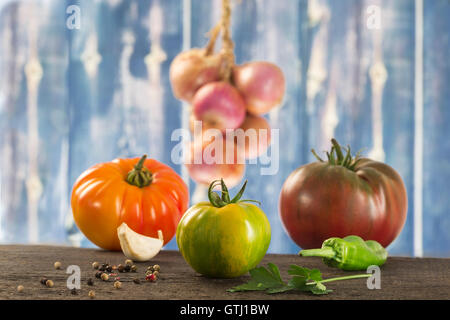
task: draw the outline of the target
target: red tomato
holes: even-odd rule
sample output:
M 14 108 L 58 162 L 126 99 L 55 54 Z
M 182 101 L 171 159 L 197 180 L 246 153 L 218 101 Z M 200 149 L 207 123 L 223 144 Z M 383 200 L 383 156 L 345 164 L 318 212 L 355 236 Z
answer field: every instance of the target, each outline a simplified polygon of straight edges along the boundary
M 168 166 L 152 159 L 146 159 L 145 155 L 139 162 L 139 158 L 129 159 L 117 159 L 111 162 L 96 165 L 84 172 L 77 180 L 73 188 L 71 202 L 74 219 L 77 225 L 87 238 L 99 247 L 110 250 L 121 250 L 116 228 L 125 221 L 129 227 L 136 232 L 144 235 L 157 238 L 157 230 L 162 230 L 165 244 L 171 240 L 175 233 L 179 221 L 188 207 L 189 195 L 187 186 L 174 170 Z
M 357 235 L 366 240 L 375 240 L 385 247 L 389 245 L 399 234 L 406 220 L 407 208 L 407 194 L 403 181 L 397 172 L 391 167 L 383 163 L 364 158 L 351 158 L 349 149 L 346 156 L 342 155 L 341 148 L 333 138 L 334 144 L 327 163 L 322 160 L 299 167 L 288 177 L 284 184 L 280 195 L 279 204 L 280 217 L 288 234 L 300 247 L 305 249 L 321 247 L 323 241 L 332 237 L 344 237 L 350 235 Z

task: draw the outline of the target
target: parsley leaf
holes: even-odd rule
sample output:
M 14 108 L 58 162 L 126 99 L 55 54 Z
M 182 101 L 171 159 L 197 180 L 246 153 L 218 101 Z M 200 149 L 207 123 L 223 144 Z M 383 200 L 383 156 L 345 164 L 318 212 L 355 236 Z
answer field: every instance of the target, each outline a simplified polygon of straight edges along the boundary
M 271 292 L 281 292 L 285 291 L 286 284 L 281 278 L 279 270 L 277 266 L 271 263 L 268 264 L 268 270 L 264 267 L 258 267 L 251 270 L 249 272 L 252 279 L 248 282 L 233 288 L 226 290 L 230 292 L 245 291 L 267 290 Z
M 315 285 L 310 285 L 310 290 L 313 294 L 318 295 L 328 294 L 329 293 L 333 291 L 331 290 L 326 289 L 325 285 L 319 282 L 316 282 Z
M 332 292 L 332 290 L 327 289 L 323 282 L 328 282 L 351 279 L 361 278 L 370 276 L 370 274 L 364 275 L 356 275 L 334 278 L 323 280 L 321 272 L 317 269 L 310 269 L 295 265 L 290 265 L 287 273 L 293 277 L 286 283 L 282 279 L 278 268 L 274 263 L 269 263 L 267 268 L 260 266 L 249 271 L 251 278 L 247 283 L 228 289 L 227 292 L 250 291 L 264 291 L 269 294 L 281 293 L 287 291 L 296 290 L 305 292 L 309 292 L 316 295 L 323 295 Z
M 300 276 L 304 277 L 308 280 L 317 281 L 322 281 L 322 279 L 321 272 L 317 269 L 310 269 L 302 267 L 295 265 L 290 265 L 290 267 L 288 271 L 288 274 L 296 276 Z

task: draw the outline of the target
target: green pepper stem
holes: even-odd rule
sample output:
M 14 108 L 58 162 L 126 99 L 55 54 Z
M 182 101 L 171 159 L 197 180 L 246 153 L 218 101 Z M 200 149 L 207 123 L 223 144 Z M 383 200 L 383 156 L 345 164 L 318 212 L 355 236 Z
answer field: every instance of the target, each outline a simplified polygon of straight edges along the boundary
M 332 282 L 336 281 L 353 279 L 362 278 L 367 278 L 371 276 L 373 274 L 357 274 L 359 275 L 354 275 L 346 276 L 331 278 L 315 282 L 311 282 L 306 284 L 308 285 L 312 285 L 317 283 L 318 282 L 323 283 Z
M 335 251 L 330 247 L 323 247 L 325 248 L 317 249 L 311 249 L 303 250 L 299 252 L 299 255 L 304 256 L 321 257 L 326 258 L 330 258 L 330 259 L 335 257 Z

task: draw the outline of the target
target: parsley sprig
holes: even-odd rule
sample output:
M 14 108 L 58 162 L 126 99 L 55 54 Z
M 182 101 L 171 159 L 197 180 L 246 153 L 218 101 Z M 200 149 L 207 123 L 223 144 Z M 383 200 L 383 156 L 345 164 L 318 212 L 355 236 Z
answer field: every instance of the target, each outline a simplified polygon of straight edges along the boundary
M 252 291 L 264 291 L 269 294 L 281 293 L 287 291 L 296 290 L 305 292 L 309 292 L 316 295 L 325 295 L 333 291 L 325 287 L 324 283 L 342 280 L 370 277 L 370 274 L 360 274 L 326 279 L 322 279 L 322 273 L 317 269 L 311 269 L 291 264 L 288 270 L 288 274 L 292 276 L 288 282 L 283 281 L 280 274 L 279 269 L 274 263 L 269 263 L 267 268 L 260 266 L 249 271 L 251 278 L 247 283 L 228 289 L 227 292 Z

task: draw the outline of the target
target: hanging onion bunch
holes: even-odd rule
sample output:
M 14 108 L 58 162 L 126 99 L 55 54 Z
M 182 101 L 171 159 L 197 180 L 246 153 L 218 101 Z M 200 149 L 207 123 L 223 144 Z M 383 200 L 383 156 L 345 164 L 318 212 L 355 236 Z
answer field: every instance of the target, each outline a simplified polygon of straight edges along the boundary
M 221 21 L 210 31 L 210 40 L 205 48 L 194 48 L 181 53 L 173 60 L 170 70 L 170 79 L 174 95 L 179 99 L 185 101 L 191 105 L 192 110 L 190 127 L 192 131 L 194 121 L 202 121 L 203 130 L 215 128 L 222 133 L 223 144 L 230 143 L 224 133 L 230 129 L 246 133 L 253 129 L 257 139 L 251 139 L 246 134 L 244 140 L 235 137 L 234 142 L 235 149 L 241 150 L 244 155 L 244 159 L 254 159 L 266 151 L 270 144 L 270 125 L 262 116 L 281 104 L 285 91 L 285 79 L 283 73 L 279 67 L 272 63 L 264 61 L 257 61 L 249 62 L 239 65 L 235 65 L 234 44 L 231 38 L 231 13 L 230 0 L 222 0 L 222 14 Z M 243 163 L 231 163 L 219 164 L 206 162 L 201 164 L 185 164 L 193 180 L 202 184 L 207 184 L 211 181 L 222 178 L 226 179 L 231 186 L 238 184 L 244 175 Z M 222 36 L 222 47 L 219 52 L 215 52 L 215 44 L 220 32 Z M 259 135 L 260 130 L 265 130 L 265 134 Z M 209 146 L 202 144 L 202 150 Z M 231 158 L 237 158 L 233 153 Z
M 176 98 L 190 103 L 196 92 L 205 84 L 211 82 L 220 80 L 220 73 L 222 62 L 222 55 L 214 53 L 215 42 L 220 30 L 220 24 L 211 31 L 211 38 L 208 44 L 205 48 L 193 48 L 187 51 L 183 52 L 176 56 L 171 65 L 169 73 L 173 92 Z

